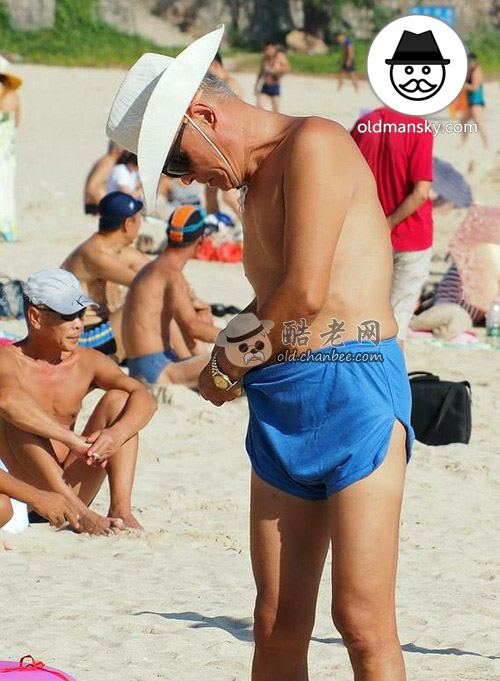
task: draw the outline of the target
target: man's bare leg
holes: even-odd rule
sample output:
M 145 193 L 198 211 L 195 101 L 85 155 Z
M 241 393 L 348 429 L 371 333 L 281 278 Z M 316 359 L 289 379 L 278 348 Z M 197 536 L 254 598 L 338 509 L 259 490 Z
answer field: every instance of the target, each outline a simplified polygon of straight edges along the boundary
M 199 376 L 201 372 L 210 360 L 210 355 L 198 355 L 186 360 L 179 362 L 173 362 L 166 367 L 159 376 L 157 382 L 158 385 L 171 384 L 183 385 L 192 389 L 197 389 Z
M 257 589 L 254 632 L 255 650 L 252 672 L 252 681 L 308 681 L 307 654 L 314 622 L 318 588 L 329 544 L 329 531 L 328 506 L 326 501 L 311 502 L 287 494 L 267 484 L 252 473 L 250 524 L 250 541 L 253 570 Z
M 80 530 L 94 534 L 104 534 L 124 528 L 122 521 L 103 517 L 89 509 L 88 505 L 100 489 L 105 473 L 102 469 L 87 466 L 84 461 L 80 460 L 81 489 L 84 496 L 81 499 L 65 478 L 63 467 L 63 462 L 68 453 L 67 447 L 56 442 L 57 452 L 50 440 L 21 430 L 0 419 L 0 446 L 4 462 L 13 476 L 39 489 L 57 492 L 70 499 L 76 504 L 80 513 Z
M 406 677 L 402 653 L 397 631 L 395 611 L 395 585 L 397 565 L 399 526 L 406 466 L 405 428 L 396 421 L 386 458 L 379 468 L 367 477 L 335 494 L 329 499 L 332 537 L 332 586 L 333 594 L 332 611 L 334 623 L 341 634 L 348 651 L 353 668 L 355 681 L 405 681 Z
M 277 113 L 280 111 L 280 98 L 279 96 L 275 96 L 271 98 L 272 108 L 273 111 Z
M 11 519 L 13 515 L 13 509 L 9 497 L 3 494 L 0 494 L 0 529 L 6 525 Z
M 260 108 L 265 109 L 266 107 L 266 101 L 267 97 L 264 94 L 260 93 L 257 96 L 257 106 Z
M 355 91 L 357 92 L 359 89 L 358 77 L 356 72 L 350 72 L 350 78 L 353 85 Z
M 484 118 L 484 111 L 482 106 L 477 105 L 473 105 L 471 108 L 471 118 L 476 124 L 482 140 L 485 149 L 489 148 L 489 141 L 487 132 L 486 125 Z
M 131 500 L 138 450 L 138 436 L 136 435 L 130 439 L 108 460 L 106 469 L 101 469 L 103 478 L 107 470 L 110 490 L 110 504 L 108 518 L 120 518 L 126 527 L 136 529 L 143 529 L 132 513 Z M 110 390 L 100 400 L 89 419 L 83 431 L 83 436 L 111 427 L 120 417 L 128 397 L 128 393 L 118 390 Z M 93 489 L 85 484 L 84 468 L 89 468 L 84 460 L 71 456 L 65 464 L 64 470 L 65 479 L 75 490 L 80 497 L 89 505 L 93 499 Z
M 342 87 L 344 82 L 345 76 L 345 71 L 341 70 L 339 73 L 338 78 L 338 86 L 337 91 L 339 91 Z

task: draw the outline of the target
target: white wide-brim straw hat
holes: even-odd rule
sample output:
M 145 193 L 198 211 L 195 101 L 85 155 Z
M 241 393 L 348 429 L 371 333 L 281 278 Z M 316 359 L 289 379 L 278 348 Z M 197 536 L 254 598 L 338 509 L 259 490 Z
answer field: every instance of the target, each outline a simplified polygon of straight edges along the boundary
M 15 89 L 19 88 L 22 84 L 22 79 L 16 76 L 9 71 L 11 66 L 9 61 L 0 55 L 0 75 L 4 76 L 8 82 L 10 88 Z
M 108 119 L 106 129 L 108 137 L 137 156 L 147 214 L 154 209 L 158 184 L 165 161 L 191 101 L 196 93 L 218 50 L 224 30 L 224 24 L 215 30 L 201 37 L 186 48 L 175 58 L 152 53 L 145 53 L 130 69 L 116 94 Z

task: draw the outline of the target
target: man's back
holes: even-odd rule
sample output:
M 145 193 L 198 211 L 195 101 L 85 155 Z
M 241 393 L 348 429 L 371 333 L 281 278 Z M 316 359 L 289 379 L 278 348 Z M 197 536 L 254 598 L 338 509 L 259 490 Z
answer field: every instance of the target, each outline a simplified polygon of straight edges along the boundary
M 124 305 L 122 322 L 123 342 L 127 357 L 132 358 L 163 351 L 169 339 L 169 326 L 172 315 L 169 303 L 169 292 L 173 283 L 171 274 L 166 270 L 161 255 L 155 260 L 147 265 L 138 273 L 128 291 Z
M 425 119 L 408 116 L 383 107 L 368 113 L 357 121 L 351 133 L 375 176 L 378 195 L 386 216 L 390 216 L 411 192 L 417 180 L 432 180 L 432 133 L 425 131 Z M 421 249 L 429 247 L 432 240 L 432 203 L 429 198 L 413 214 L 409 216 L 391 232 L 394 250 L 406 250 L 411 234 L 418 233 L 422 241 Z
M 88 308 L 84 319 L 86 325 L 92 324 L 108 316 L 108 311 L 106 295 L 106 279 L 98 275 L 94 263 L 96 252 L 102 251 L 98 236 L 94 234 L 74 250 L 62 263 L 61 268 L 69 271 L 73 273 L 81 283 L 83 291 L 100 306 L 95 309 Z

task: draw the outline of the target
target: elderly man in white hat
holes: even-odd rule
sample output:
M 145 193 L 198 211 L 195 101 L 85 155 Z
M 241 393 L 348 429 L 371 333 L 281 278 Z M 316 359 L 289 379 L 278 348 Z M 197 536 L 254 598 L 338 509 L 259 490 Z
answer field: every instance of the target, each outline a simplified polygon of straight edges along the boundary
M 208 69 L 224 32 L 220 27 L 187 47 L 176 59 L 147 53 L 132 67 L 118 91 L 109 116 L 107 132 L 114 141 L 137 153 L 147 209 L 152 210 L 161 173 L 178 178 L 187 185 L 195 180 L 223 190 L 243 189 L 244 268 L 257 296 L 244 312 L 273 323 L 268 333 L 273 355 L 266 364 L 230 362 L 224 347 L 216 345 L 210 362 L 200 376 L 200 394 L 218 406 L 237 397 L 243 385 L 249 401 L 250 420 L 246 443 L 253 468 L 251 498 L 251 553 L 257 589 L 253 681 L 307 681 L 307 650 L 315 617 L 316 597 L 328 547 L 333 542 L 333 619 L 347 647 L 356 678 L 365 681 L 404 681 L 404 665 L 396 627 L 394 597 L 400 512 L 406 466 L 411 454 L 410 393 L 403 355 L 396 340 L 397 326 L 390 304 L 392 254 L 388 231 L 371 172 L 348 133 L 339 124 L 317 117 L 300 118 L 264 111 L 242 101 Z M 277 362 L 289 344 L 296 343 L 296 361 Z
M 59 269 L 45 269 L 29 277 L 24 286 L 25 310 L 28 332 L 25 340 L 0 348 L 0 454 L 7 471 L 17 479 L 35 488 L 58 494 L 69 502 L 69 507 L 78 510 L 75 529 L 93 534 L 107 534 L 125 527 L 142 529 L 131 510 L 131 499 L 138 448 L 138 432 L 151 418 L 157 406 L 144 386 L 124 374 L 112 360 L 95 350 L 77 346 L 83 327 L 82 319 L 87 307 L 96 304 L 84 294 L 76 277 L 69 272 Z M 95 386 L 105 391 L 80 435 L 74 429 L 83 398 Z M 89 509 L 107 474 L 109 480 L 110 502 L 108 517 L 104 517 Z

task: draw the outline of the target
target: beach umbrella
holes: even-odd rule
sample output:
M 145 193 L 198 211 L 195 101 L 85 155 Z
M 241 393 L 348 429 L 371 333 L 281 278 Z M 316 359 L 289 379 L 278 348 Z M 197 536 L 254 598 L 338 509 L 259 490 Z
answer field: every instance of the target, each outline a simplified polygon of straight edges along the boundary
M 433 181 L 432 186 L 435 192 L 447 202 L 452 202 L 456 208 L 462 208 L 469 207 L 473 201 L 472 190 L 461 174 L 449 163 L 435 157 L 433 159 Z
M 486 312 L 492 301 L 499 295 L 500 263 L 500 208 L 495 207 L 472 204 L 449 245 L 450 251 L 461 277 L 463 288 L 464 300 Z

